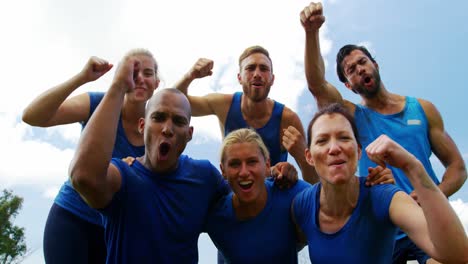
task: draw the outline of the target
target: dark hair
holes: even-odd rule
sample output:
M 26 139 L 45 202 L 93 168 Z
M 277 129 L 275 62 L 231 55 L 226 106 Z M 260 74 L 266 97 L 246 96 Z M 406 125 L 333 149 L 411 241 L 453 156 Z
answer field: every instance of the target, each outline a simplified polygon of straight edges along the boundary
M 246 48 L 240 56 L 239 59 L 239 67 L 241 67 L 241 64 L 244 59 L 251 55 L 256 53 L 260 53 L 264 55 L 269 59 L 271 66 L 271 70 L 273 71 L 272 61 L 267 50 L 261 46 L 257 45 L 256 45 L 254 46 L 253 46 Z
M 313 125 L 316 121 L 317 119 L 323 115 L 326 115 L 339 114 L 343 116 L 347 119 L 351 126 L 356 140 L 359 147 L 360 146 L 361 148 L 361 144 L 359 140 L 359 136 L 356 124 L 354 120 L 354 119 L 346 108 L 342 105 L 338 103 L 333 103 L 323 108 L 314 115 L 308 126 L 307 133 L 307 147 L 310 148 L 312 138 L 312 134 L 311 130 Z
M 349 55 L 352 51 L 357 50 L 358 50 L 362 51 L 373 63 L 377 62 L 375 60 L 370 53 L 364 46 L 360 46 L 351 44 L 350 44 L 343 46 L 338 52 L 336 58 L 336 69 L 338 77 L 341 82 L 346 83 L 347 79 L 344 73 L 342 63 L 345 57 Z

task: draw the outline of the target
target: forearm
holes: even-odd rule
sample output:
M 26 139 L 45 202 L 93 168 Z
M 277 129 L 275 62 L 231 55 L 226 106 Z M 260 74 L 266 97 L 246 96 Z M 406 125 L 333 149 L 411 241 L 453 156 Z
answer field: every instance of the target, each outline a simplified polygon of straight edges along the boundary
M 452 164 L 447 167 L 442 179 L 441 183 L 439 184 L 439 188 L 446 197 L 449 197 L 458 191 L 463 185 L 467 177 L 467 173 L 466 168 L 463 161 L 458 164 Z
M 194 79 L 187 74 L 185 74 L 175 85 L 174 87 L 183 93 L 187 96 L 188 94 L 188 88 L 191 83 L 193 80 Z
M 325 80 L 325 67 L 323 59 L 321 55 L 320 49 L 319 36 L 319 30 L 306 32 L 305 58 L 304 59 L 305 71 L 306 77 L 310 91 L 315 95 L 318 89 L 324 84 Z
M 111 158 L 116 136 L 117 127 L 122 106 L 125 94 L 120 88 L 114 86 L 109 89 L 83 131 L 74 158 L 71 163 L 70 168 L 70 174 L 73 184 L 83 188 L 88 188 L 92 189 L 100 186 L 104 186 L 106 179 L 107 169 Z
M 427 223 L 430 238 L 434 246 L 435 255 L 443 260 L 450 261 L 463 259 L 467 257 L 468 247 L 468 241 L 462 225 L 456 214 L 450 205 L 447 198 L 429 177 L 421 163 L 417 160 L 417 164 L 405 172 L 414 187 L 418 197 L 418 201 L 424 213 Z
M 304 181 L 306 181 L 311 184 L 314 184 L 318 182 L 319 180 L 319 178 L 314 167 L 308 164 L 302 164 L 304 165 L 299 165 L 301 170 L 302 176 Z
M 56 112 L 60 106 L 67 98 L 72 92 L 82 85 L 86 83 L 85 79 L 80 75 L 82 74 L 78 74 L 73 77 L 67 81 L 52 88 L 46 91 L 40 95 L 29 104 L 26 108 L 23 113 L 22 120 L 27 123 L 33 126 L 46 126 L 47 122 Z
M 314 167 L 307 163 L 306 158 L 305 160 L 305 155 L 303 155 L 299 157 L 294 157 L 296 161 L 296 162 L 300 168 L 303 180 L 311 184 L 316 184 L 319 180 L 319 178 L 316 172 Z

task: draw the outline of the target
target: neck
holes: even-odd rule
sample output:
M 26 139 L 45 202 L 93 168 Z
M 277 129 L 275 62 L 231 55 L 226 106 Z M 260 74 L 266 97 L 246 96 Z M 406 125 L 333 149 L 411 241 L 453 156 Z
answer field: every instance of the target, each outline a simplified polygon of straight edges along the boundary
M 383 83 L 382 83 L 378 94 L 371 98 L 362 97 L 362 105 L 374 110 L 382 114 L 391 114 L 396 113 L 402 110 L 405 101 L 405 97 L 403 96 L 391 93 L 386 89 Z
M 320 196 L 320 210 L 328 216 L 333 217 L 339 218 L 343 218 L 347 217 L 352 214 L 353 211 L 357 204 L 359 196 L 359 181 L 358 177 L 354 176 L 348 183 L 337 186 L 322 181 L 322 184 Z
M 252 100 L 251 100 L 244 95 L 242 96 L 241 105 L 241 110 L 244 116 L 248 118 L 249 119 L 262 118 L 271 114 L 271 107 L 269 107 L 271 103 L 269 102 L 272 100 L 267 99 L 256 102 Z
M 258 215 L 259 215 L 266 205 L 267 199 L 268 194 L 267 193 L 266 187 L 264 187 L 261 194 L 259 196 L 255 201 L 249 203 L 243 202 L 241 201 L 235 193 L 233 195 L 232 202 L 235 213 L 238 220 L 245 220 L 256 217 Z
M 146 153 L 142 156 L 137 158 L 137 160 L 147 169 L 153 172 L 154 173 L 162 174 L 166 174 L 170 173 L 174 171 L 178 168 L 179 156 L 177 159 L 175 163 L 169 167 L 163 167 L 159 166 L 157 161 L 155 160 L 157 159 L 152 159 L 148 153 Z
M 133 102 L 128 99 L 128 97 L 125 97 L 124 102 L 121 113 L 122 115 L 122 119 L 128 122 L 134 123 L 134 122 L 138 123 L 139 119 L 145 116 L 145 108 L 146 102 Z

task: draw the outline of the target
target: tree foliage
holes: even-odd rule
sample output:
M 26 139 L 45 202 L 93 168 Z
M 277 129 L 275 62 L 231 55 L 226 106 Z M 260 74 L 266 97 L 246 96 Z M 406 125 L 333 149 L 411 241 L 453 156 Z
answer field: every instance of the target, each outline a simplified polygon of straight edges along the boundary
M 24 228 L 13 225 L 13 220 L 16 216 L 21 208 L 23 200 L 22 198 L 14 195 L 8 190 L 4 190 L 0 197 L 0 264 L 13 263 L 26 253 L 27 248 L 26 247 L 24 232 Z

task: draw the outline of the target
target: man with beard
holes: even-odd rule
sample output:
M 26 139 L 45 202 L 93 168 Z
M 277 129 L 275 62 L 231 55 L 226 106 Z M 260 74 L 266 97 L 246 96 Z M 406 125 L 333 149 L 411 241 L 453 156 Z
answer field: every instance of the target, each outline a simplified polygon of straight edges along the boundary
M 305 46 L 305 72 L 309 89 L 315 98 L 320 109 L 332 103 L 338 102 L 344 105 L 354 117 L 358 128 L 359 139 L 364 148 L 384 133 L 396 141 L 421 161 L 432 179 L 447 197 L 459 190 L 465 181 L 467 174 L 463 159 L 455 143 L 444 129 L 442 117 L 434 105 L 426 100 L 395 94 L 388 91 L 381 80 L 379 72 L 379 66 L 365 47 L 353 45 L 347 45 L 341 48 L 336 59 L 338 77 L 348 89 L 361 96 L 362 102 L 358 105 L 344 99 L 336 88 L 326 81 L 324 62 L 320 52 L 319 37 L 319 29 L 325 20 L 321 3 L 312 3 L 304 8 L 300 15 L 301 23 L 306 33 Z M 406 263 L 406 259 L 415 259 L 424 264 L 429 257 L 414 245 L 404 233 L 398 233 L 393 258 L 394 263 Z M 396 183 L 417 202 L 418 198 L 414 191 L 412 186 L 401 170 L 391 167 Z M 446 169 L 441 182 L 435 175 L 429 158 L 432 152 L 436 155 Z M 359 172 L 361 176 L 366 173 L 369 167 L 376 165 L 370 161 L 364 151 L 359 163 Z
M 273 65 L 268 51 L 260 46 L 251 46 L 244 50 L 239 59 L 239 71 L 237 78 L 244 91 L 231 94 L 212 93 L 204 96 L 194 96 L 188 95 L 188 87 L 193 80 L 212 75 L 213 61 L 205 58 L 200 58 L 194 65 L 174 87 L 186 94 L 191 104 L 193 116 L 217 115 L 223 137 L 232 131 L 241 128 L 253 128 L 260 134 L 270 153 L 270 160 L 272 165 L 277 165 L 273 172 L 281 175 L 287 172 L 291 166 L 285 166 L 288 152 L 293 156 L 301 170 L 303 179 L 311 183 L 317 182 L 317 177 L 313 168 L 306 162 L 304 154 L 306 146 L 304 129 L 298 115 L 287 107 L 280 103 L 268 98 L 270 89 L 274 82 Z M 288 130 L 289 127 L 294 127 L 294 130 Z
M 210 206 L 230 190 L 215 167 L 208 160 L 196 160 L 181 154 L 192 137 L 193 129 L 190 125 L 191 110 L 187 98 L 177 89 L 160 89 L 148 102 L 145 113 L 145 117 L 140 119 L 138 129 L 143 136 L 145 149 L 143 156 L 138 158 L 130 165 L 119 159 L 111 159 L 112 152 L 119 118 L 126 93 L 133 91 L 138 80 L 142 78 L 141 61 L 136 56 L 127 56 L 119 65 L 112 84 L 84 129 L 74 157 L 70 166 L 70 175 L 73 186 L 90 206 L 102 212 L 105 229 L 105 238 L 108 252 L 107 263 L 198 263 L 197 241 Z

